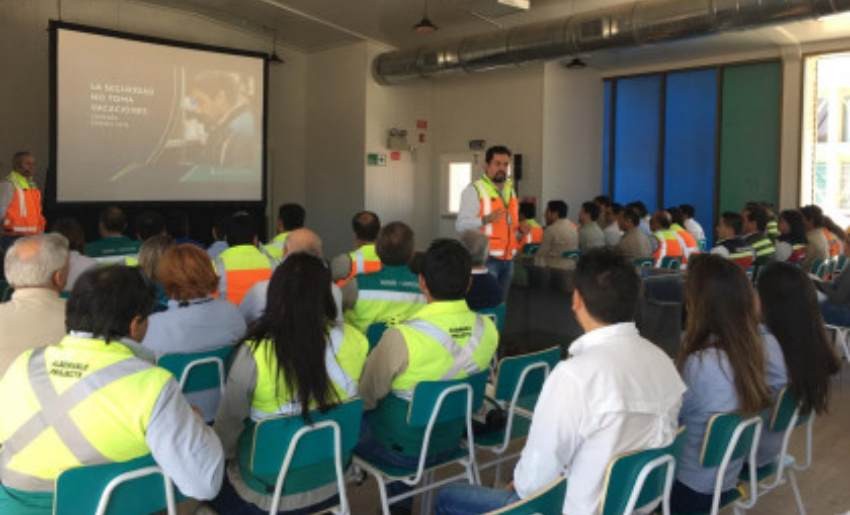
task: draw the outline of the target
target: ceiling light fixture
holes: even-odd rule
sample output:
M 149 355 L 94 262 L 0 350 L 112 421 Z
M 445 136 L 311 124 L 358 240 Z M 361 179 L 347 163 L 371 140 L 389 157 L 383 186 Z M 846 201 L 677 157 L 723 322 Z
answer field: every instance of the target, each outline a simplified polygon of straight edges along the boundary
M 424 1 L 423 17 L 417 24 L 413 26 L 413 30 L 418 34 L 429 34 L 434 32 L 439 29 L 428 17 L 428 12 L 427 8 L 428 4 L 427 0 Z
M 566 69 L 583 69 L 587 67 L 587 63 L 580 58 L 575 56 L 569 63 L 565 64 Z

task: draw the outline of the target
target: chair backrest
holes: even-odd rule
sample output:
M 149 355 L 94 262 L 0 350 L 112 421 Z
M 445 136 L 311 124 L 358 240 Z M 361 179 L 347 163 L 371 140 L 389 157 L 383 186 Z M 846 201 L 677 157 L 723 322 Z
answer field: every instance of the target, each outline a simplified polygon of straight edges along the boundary
M 557 365 L 561 358 L 561 352 L 560 347 L 556 346 L 544 350 L 528 354 L 503 358 L 497 366 L 494 397 L 498 401 L 508 403 L 516 400 L 517 405 L 530 411 L 533 409 L 548 373 Z
M 338 405 L 324 413 L 314 410 L 310 412 L 311 424 L 306 423 L 300 414 L 274 417 L 257 422 L 244 430 L 239 443 L 239 459 L 240 469 L 247 486 L 261 493 L 269 494 L 283 471 L 282 494 L 288 495 L 307 491 L 336 481 L 335 458 L 338 451 L 343 466 L 350 461 L 352 451 L 358 440 L 364 404 L 358 397 Z M 338 449 L 335 441 L 334 426 L 340 430 L 340 440 Z M 284 462 L 289 454 L 289 463 Z
M 701 456 L 701 464 L 705 467 L 719 467 L 724 460 L 724 456 L 731 450 L 730 461 L 746 457 L 752 448 L 761 428 L 761 419 L 757 416 L 746 419 L 737 414 L 731 413 L 713 415 L 709 420 L 703 444 Z
M 681 259 L 677 257 L 671 256 L 666 256 L 662 258 L 660 268 L 668 269 L 673 270 L 679 270 L 681 267 Z
M 377 345 L 387 328 L 387 324 L 383 322 L 376 322 L 368 326 L 366 331 L 366 335 L 368 342 L 370 351 Z
M 654 262 L 652 258 L 639 258 L 633 260 L 634 266 L 638 268 L 654 268 Z
M 499 332 L 502 333 L 504 329 L 506 314 L 506 305 L 504 302 L 492 308 L 481 308 L 476 312 L 492 319 Z
M 819 277 L 823 278 L 826 270 L 826 261 L 822 259 L 816 259 L 812 261 L 810 267 L 809 272 Z
M 166 510 L 172 515 L 176 514 L 174 486 L 164 475 L 150 455 L 129 461 L 109 464 L 86 466 L 69 469 L 61 473 L 57 479 L 54 497 L 53 515 L 77 515 L 81 514 L 104 515 L 139 515 Z
M 477 373 L 466 378 L 446 381 L 424 381 L 417 384 L 414 390 L 413 397 L 409 408 L 407 422 L 414 427 L 424 427 L 428 425 L 432 418 L 438 423 L 460 420 L 465 417 L 468 402 L 473 412 L 482 405 L 486 383 L 489 376 L 489 370 Z M 469 401 L 465 392 L 454 388 L 462 385 L 470 385 L 473 396 Z
M 223 389 L 225 381 L 228 361 L 233 351 L 234 346 L 227 346 L 203 352 L 178 354 L 167 354 L 160 357 L 157 361 L 158 366 L 167 370 L 173 374 L 180 385 L 183 392 L 188 393 L 215 388 Z
M 522 248 L 522 254 L 525 256 L 533 256 L 539 249 L 540 245 L 538 244 L 525 244 Z
M 546 515 L 562 513 L 567 486 L 567 482 L 566 478 L 561 477 L 551 483 L 543 489 L 531 496 L 498 510 L 489 512 L 487 515 L 525 515 L 544 514 Z
M 680 428 L 670 446 L 635 451 L 618 455 L 608 465 L 602 495 L 601 515 L 627 515 L 639 508 L 651 507 L 669 495 L 673 482 L 675 463 L 685 442 L 685 428 Z
M 579 260 L 581 256 L 581 251 L 567 251 L 562 253 L 562 258 L 577 260 Z

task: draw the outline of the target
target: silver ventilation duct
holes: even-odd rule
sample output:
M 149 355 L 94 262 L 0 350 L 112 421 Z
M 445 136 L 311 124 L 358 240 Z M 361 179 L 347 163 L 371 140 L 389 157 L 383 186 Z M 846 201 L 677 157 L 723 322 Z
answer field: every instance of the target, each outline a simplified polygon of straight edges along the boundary
M 792 21 L 850 11 L 850 0 L 639 0 L 626 4 L 567 17 L 464 38 L 441 45 L 382 53 L 374 59 L 373 68 L 377 80 L 385 84 L 394 84 L 417 78 L 436 77 L 449 73 L 482 71 L 521 64 L 529 61 L 553 59 L 593 51 L 669 41 L 735 29 Z

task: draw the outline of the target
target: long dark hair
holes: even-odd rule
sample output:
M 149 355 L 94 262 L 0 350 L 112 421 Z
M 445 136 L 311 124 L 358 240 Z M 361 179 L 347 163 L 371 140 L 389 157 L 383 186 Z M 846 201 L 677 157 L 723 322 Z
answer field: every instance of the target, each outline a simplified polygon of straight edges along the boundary
M 765 376 L 765 354 L 759 333 L 754 292 L 743 270 L 733 262 L 717 255 L 703 254 L 695 256 L 689 263 L 688 274 L 685 286 L 685 303 L 688 314 L 684 342 L 677 359 L 677 365 L 681 371 L 690 355 L 709 348 L 714 348 L 724 351 L 731 366 L 740 409 L 745 414 L 757 413 L 770 405 L 770 395 Z
M 773 263 L 766 267 L 759 276 L 758 289 L 762 307 L 762 317 L 767 327 L 777 339 L 781 347 L 789 377 L 790 389 L 800 404 L 803 415 L 814 411 L 819 414 L 827 411 L 830 391 L 830 375 L 839 372 L 840 363 L 829 343 L 823 320 L 818 305 L 815 289 L 807 274 L 795 266 L 785 263 Z
M 315 406 L 323 413 L 340 401 L 326 368 L 325 355 L 329 339 L 329 329 L 336 317 L 336 307 L 331 291 L 331 272 L 321 259 L 304 253 L 296 253 L 288 256 L 274 272 L 269 283 L 266 308 L 260 319 L 252 325 L 243 341 L 255 347 L 265 340 L 271 340 L 278 367 L 277 373 L 292 396 L 301 404 L 303 420 L 310 422 L 309 410 Z
M 807 244 L 806 229 L 804 223 L 802 214 L 796 210 L 785 210 L 780 213 L 780 219 L 784 221 L 789 227 L 789 232 L 786 234 L 781 234 L 778 238 L 779 241 L 786 242 L 791 245 L 800 244 Z

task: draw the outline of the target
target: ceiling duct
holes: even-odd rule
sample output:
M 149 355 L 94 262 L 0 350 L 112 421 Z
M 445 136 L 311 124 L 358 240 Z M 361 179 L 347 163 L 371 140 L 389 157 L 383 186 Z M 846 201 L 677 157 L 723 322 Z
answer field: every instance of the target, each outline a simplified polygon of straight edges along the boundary
M 572 16 L 463 38 L 443 44 L 389 52 L 378 55 L 372 64 L 376 78 L 384 84 L 394 84 L 417 78 L 436 77 L 450 73 L 482 71 L 517 65 L 531 61 L 572 56 L 587 52 L 670 41 L 724 31 L 792 21 L 850 11 L 850 0 L 643 0 L 595 11 L 576 14 Z

